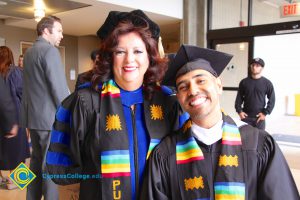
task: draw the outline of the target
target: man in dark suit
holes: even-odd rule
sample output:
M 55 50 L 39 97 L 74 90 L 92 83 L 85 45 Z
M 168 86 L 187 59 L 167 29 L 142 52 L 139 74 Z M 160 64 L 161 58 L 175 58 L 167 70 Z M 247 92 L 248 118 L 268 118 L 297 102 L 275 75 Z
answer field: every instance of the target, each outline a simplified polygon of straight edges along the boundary
M 30 163 L 30 169 L 34 172 L 36 176 L 35 180 L 28 185 L 27 192 L 27 200 L 34 199 L 41 199 L 43 195 L 45 199 L 58 199 L 58 195 L 57 186 L 49 179 L 43 178 L 45 172 L 45 159 L 46 153 L 50 140 L 50 133 L 55 117 L 55 113 L 62 100 L 69 94 L 69 91 L 64 73 L 60 55 L 57 47 L 63 37 L 62 33 L 63 31 L 60 19 L 54 16 L 50 16 L 48 17 L 44 17 L 37 25 L 37 30 L 38 38 L 31 48 L 28 48 L 24 56 L 24 83 L 21 113 L 22 125 L 30 129 L 32 145 L 32 155 Z

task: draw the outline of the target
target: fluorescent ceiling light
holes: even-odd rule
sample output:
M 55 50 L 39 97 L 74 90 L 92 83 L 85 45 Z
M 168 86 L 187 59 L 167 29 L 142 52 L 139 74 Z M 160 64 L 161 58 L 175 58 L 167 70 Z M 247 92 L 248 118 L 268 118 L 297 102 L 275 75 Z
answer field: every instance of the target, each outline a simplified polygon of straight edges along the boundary
M 34 13 L 35 21 L 39 22 L 45 15 L 45 5 L 43 1 L 44 0 L 34 0 Z

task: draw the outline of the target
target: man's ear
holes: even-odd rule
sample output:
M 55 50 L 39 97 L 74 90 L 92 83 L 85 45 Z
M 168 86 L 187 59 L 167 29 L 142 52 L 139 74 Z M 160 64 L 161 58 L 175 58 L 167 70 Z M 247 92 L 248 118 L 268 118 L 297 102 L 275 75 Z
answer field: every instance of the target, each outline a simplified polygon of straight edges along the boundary
M 221 95 L 223 91 L 223 87 L 221 79 L 218 77 L 217 76 L 216 81 L 217 92 L 220 96 Z
M 50 32 L 48 28 L 45 28 L 43 31 L 44 34 L 46 35 L 50 35 Z

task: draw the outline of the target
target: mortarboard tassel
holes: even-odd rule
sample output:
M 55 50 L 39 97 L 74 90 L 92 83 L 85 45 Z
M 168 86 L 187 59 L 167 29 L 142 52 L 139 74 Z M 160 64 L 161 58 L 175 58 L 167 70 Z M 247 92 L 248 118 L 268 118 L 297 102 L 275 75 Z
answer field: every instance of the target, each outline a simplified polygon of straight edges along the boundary
M 161 35 L 158 40 L 158 49 L 160 57 L 163 58 L 165 57 L 164 49 L 162 44 L 162 40 Z

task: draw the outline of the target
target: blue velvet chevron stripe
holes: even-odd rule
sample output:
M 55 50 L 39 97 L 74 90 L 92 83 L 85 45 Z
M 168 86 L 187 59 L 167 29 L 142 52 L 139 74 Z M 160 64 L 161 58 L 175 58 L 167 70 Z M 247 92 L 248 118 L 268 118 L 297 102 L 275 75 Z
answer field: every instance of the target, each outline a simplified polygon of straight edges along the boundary
M 185 112 L 179 116 L 179 127 L 177 128 L 181 128 L 186 121 L 190 118 L 190 115 L 186 112 Z
M 87 88 L 92 86 L 91 82 L 86 82 L 84 83 L 80 85 L 79 85 L 77 89 Z
M 47 153 L 46 160 L 47 164 L 54 165 L 59 165 L 66 166 L 66 167 L 71 165 L 73 164 L 69 156 L 65 154 L 61 153 L 48 151 Z
M 82 83 L 82 84 L 78 86 L 77 91 L 79 89 L 88 88 L 92 86 L 91 82 L 84 82 L 86 83 Z M 102 86 L 101 82 L 100 84 L 99 82 L 98 87 L 101 91 Z
M 63 123 L 70 123 L 71 119 L 71 114 L 69 110 L 64 108 L 61 106 L 59 106 L 58 110 L 57 108 L 56 117 L 57 121 L 59 121 Z
M 59 143 L 69 146 L 70 144 L 70 135 L 67 133 L 59 131 L 53 129 L 51 132 L 51 143 Z
M 164 94 L 167 94 L 168 96 L 175 95 L 174 91 L 169 87 L 164 85 L 162 85 L 161 88 Z

